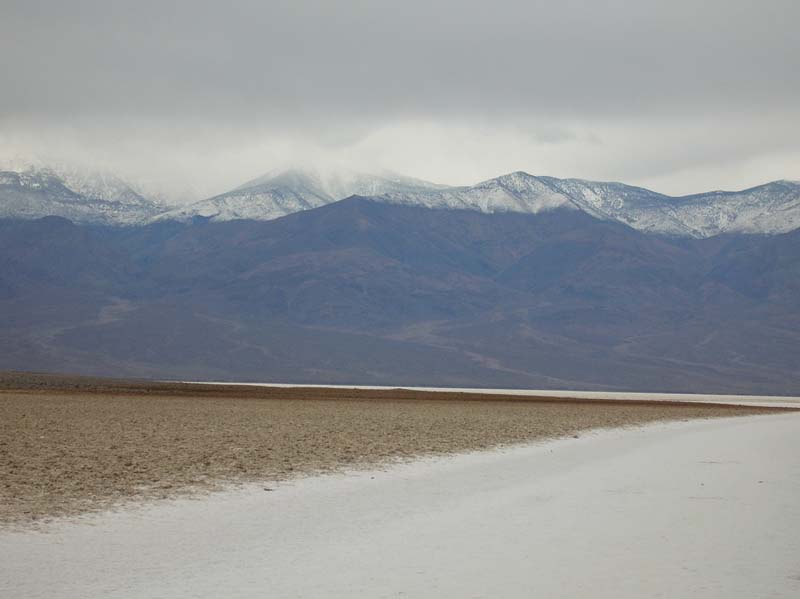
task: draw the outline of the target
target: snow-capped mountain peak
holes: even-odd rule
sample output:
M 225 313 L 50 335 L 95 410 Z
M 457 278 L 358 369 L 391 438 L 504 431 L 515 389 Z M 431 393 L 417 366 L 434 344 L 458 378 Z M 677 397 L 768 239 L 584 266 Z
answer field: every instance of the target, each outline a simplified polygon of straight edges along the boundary
M 454 187 L 432 190 L 424 190 L 411 193 L 407 191 L 388 192 L 380 195 L 377 199 L 384 202 L 425 206 L 430 208 L 478 210 L 485 213 L 506 212 L 534 213 L 559 208 L 575 209 L 568 197 L 542 180 L 526 173 L 519 171 L 481 182 L 473 186 Z
M 92 172 L 87 169 L 72 168 L 55 169 L 51 168 L 45 169 L 64 182 L 65 186 L 79 194 L 91 199 L 108 201 L 134 205 L 151 205 L 151 201 L 147 199 L 131 185 L 112 173 L 102 172 Z
M 47 166 L 37 166 L 30 164 L 18 169 L 0 171 L 0 217 L 11 218 L 37 218 L 45 216 L 60 216 L 81 223 L 120 225 L 142 224 L 165 209 L 164 205 L 145 198 L 130 185 L 115 175 L 71 167 Z
M 368 173 L 345 169 L 293 168 L 268 173 L 222 194 L 171 210 L 141 193 L 134 187 L 115 175 L 74 168 L 46 166 L 29 166 L 18 170 L 0 170 L 0 218 L 36 218 L 49 215 L 63 216 L 77 222 L 123 225 L 134 225 L 157 221 L 187 221 L 198 216 L 215 222 L 240 219 L 269 220 L 332 203 L 354 195 L 367 197 L 377 202 L 408 205 L 436 209 L 535 214 L 553 210 L 579 210 L 599 219 L 615 221 L 647 233 L 702 238 L 726 233 L 779 234 L 800 228 L 800 182 L 787 179 L 775 181 L 740 191 L 715 191 L 679 197 L 674 197 L 622 183 L 535 176 L 520 170 L 469 186 L 444 186 L 388 172 Z
M 441 186 L 416 179 L 388 173 L 375 174 L 346 170 L 325 170 L 317 168 L 300 169 L 293 168 L 277 172 L 272 172 L 248 182 L 228 192 L 159 215 L 158 220 L 188 220 L 197 216 L 216 221 L 243 219 L 268 220 L 331 203 L 353 195 L 374 196 L 390 192 L 417 193 L 439 189 Z
M 674 197 L 622 183 L 535 176 L 522 171 L 517 171 L 469 186 L 448 187 L 397 175 L 379 175 L 340 170 L 290 169 L 255 179 L 231 191 L 158 216 L 158 220 L 187 220 L 198 215 L 216 221 L 239 219 L 271 220 L 291 213 L 318 207 L 354 195 L 367 196 L 378 202 L 419 206 L 433 209 L 474 210 L 486 213 L 506 212 L 534 214 L 555 209 L 580 210 L 600 219 L 617 221 L 644 232 L 676 236 L 708 237 L 728 232 L 775 234 L 800 228 L 800 184 L 787 179 L 736 192 L 719 191 L 681 197 Z

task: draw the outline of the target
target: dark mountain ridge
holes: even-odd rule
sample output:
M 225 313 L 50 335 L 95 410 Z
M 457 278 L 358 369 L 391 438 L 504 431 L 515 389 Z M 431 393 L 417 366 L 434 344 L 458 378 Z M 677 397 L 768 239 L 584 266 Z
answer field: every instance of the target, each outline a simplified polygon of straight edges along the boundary
M 286 382 L 640 390 L 650 391 L 794 394 L 800 390 L 800 231 L 779 235 L 721 235 L 706 239 L 661 237 L 567 208 L 531 214 L 442 210 L 385 203 L 354 197 L 271 221 L 165 222 L 130 228 L 80 226 L 58 218 L 0 222 L 0 332 L 0 367 L 178 379 L 218 379 Z

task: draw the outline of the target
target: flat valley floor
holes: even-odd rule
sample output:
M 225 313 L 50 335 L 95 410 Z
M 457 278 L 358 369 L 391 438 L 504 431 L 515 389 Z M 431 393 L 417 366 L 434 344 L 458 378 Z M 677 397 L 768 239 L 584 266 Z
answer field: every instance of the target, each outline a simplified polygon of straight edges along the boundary
M 754 415 L 781 411 L 769 408 L 704 404 L 624 402 L 419 391 L 257 387 L 124 381 L 17 373 L 0 374 L 0 529 L 23 529 L 45 525 L 48 521 L 116 508 L 132 502 L 195 495 L 255 482 L 268 491 L 277 483 L 306 475 L 383 466 L 414 458 L 482 450 L 549 439 L 580 436 L 588 430 L 639 426 L 653 422 Z

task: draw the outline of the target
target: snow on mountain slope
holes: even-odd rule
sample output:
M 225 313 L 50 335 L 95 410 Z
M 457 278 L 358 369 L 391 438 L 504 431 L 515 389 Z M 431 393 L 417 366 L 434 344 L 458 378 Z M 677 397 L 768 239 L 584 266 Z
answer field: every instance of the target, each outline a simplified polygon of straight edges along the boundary
M 613 182 L 596 182 L 577 179 L 558 179 L 550 177 L 539 177 L 571 199 L 574 204 L 586 212 L 598 218 L 619 221 L 640 231 L 681 236 L 692 235 L 690 231 L 678 216 L 669 211 L 673 198 L 646 189 Z
M 441 187 L 431 183 L 391 174 L 373 175 L 348 171 L 325 172 L 317 170 L 292 169 L 276 174 L 269 174 L 249 182 L 229 192 L 161 214 L 154 220 L 189 220 L 194 217 L 203 217 L 215 221 L 223 221 L 239 219 L 270 220 L 293 213 L 325 205 L 353 195 L 374 196 L 389 192 L 417 194 L 437 189 Z
M 31 219 L 46 216 L 60 216 L 78 223 L 121 225 L 141 224 L 164 210 L 164 205 L 145 198 L 122 180 L 114 175 L 98 173 L 72 168 L 30 167 L 19 171 L 0 171 L 0 218 L 14 218 Z
M 511 173 L 470 186 L 448 187 L 390 173 L 370 174 L 346 170 L 294 169 L 264 175 L 230 191 L 186 206 L 168 210 L 163 203 L 146 198 L 133 187 L 116 176 L 72 168 L 30 167 L 0 172 L 0 218 L 36 218 L 49 215 L 61 216 L 77 222 L 117 225 L 133 225 L 156 221 L 188 221 L 197 216 L 217 222 L 240 219 L 267 220 L 318 207 L 355 195 L 371 198 L 375 201 L 440 209 L 474 210 L 486 213 L 513 212 L 533 214 L 554 209 L 581 210 L 597 218 L 616 221 L 647 233 L 702 238 L 726 233 L 779 234 L 800 228 L 800 182 L 783 180 L 736 192 L 717 191 L 681 197 L 672 197 L 642 188 L 618 183 L 535 176 L 522 172 Z
M 542 177 L 570 198 L 578 206 L 597 217 L 619 221 L 644 232 L 700 238 L 710 237 L 725 233 L 778 234 L 800 228 L 800 183 L 788 181 L 777 181 L 749 189 L 733 192 L 718 191 L 680 197 L 671 197 L 645 189 L 617 183 L 602 183 L 573 179 L 562 180 Z
M 682 197 L 672 197 L 645 189 L 620 183 L 538 177 L 522 172 L 516 172 L 469 187 L 464 187 L 418 193 L 388 193 L 376 198 L 381 201 L 419 205 L 433 208 L 470 209 L 485 212 L 511 212 L 534 213 L 557 208 L 580 209 L 600 219 L 618 221 L 643 232 L 701 238 L 727 233 L 778 234 L 800 228 L 800 182 L 779 181 L 737 192 L 714 192 Z
M 800 228 L 800 183 L 780 181 L 737 192 L 714 192 L 683 197 L 672 197 L 642 188 L 613 182 L 597 182 L 578 179 L 560 179 L 515 172 L 482 182 L 473 186 L 447 187 L 396 175 L 373 175 L 344 171 L 329 172 L 293 169 L 253 180 L 229 192 L 159 215 L 156 220 L 188 220 L 196 216 L 218 221 L 238 219 L 269 220 L 304 210 L 315 208 L 354 195 L 369 197 L 376 201 L 440 209 L 474 210 L 486 213 L 513 212 L 533 214 L 554 209 L 581 210 L 597 218 L 621 222 L 642 232 L 699 238 L 728 233 L 778 234 Z
M 138 205 L 148 209 L 154 203 L 142 195 L 129 184 L 113 174 L 100 172 L 93 172 L 83 169 L 73 168 L 51 169 L 52 173 L 63 181 L 64 185 L 73 191 L 90 199 L 112 202 L 134 206 Z
M 671 209 L 681 220 L 694 237 L 709 237 L 724 233 L 772 234 L 784 233 L 800 228 L 800 182 L 781 180 L 737 192 L 717 191 L 680 198 Z
M 379 200 L 394 203 L 424 206 L 429 208 L 478 210 L 485 213 L 504 212 L 534 213 L 557 208 L 577 208 L 570 198 L 542 180 L 521 172 L 516 172 L 483 182 L 471 187 L 457 187 L 434 190 L 424 190 L 411 193 L 407 191 L 389 192 L 379 196 Z
M 331 197 L 348 197 L 352 195 L 373 196 L 392 190 L 421 189 L 443 189 L 448 187 L 391 172 L 367 173 L 347 169 L 293 168 L 284 170 L 273 171 L 237 187 L 234 191 L 267 185 L 273 186 L 277 184 L 293 186 L 300 184 L 312 185 L 316 189 Z

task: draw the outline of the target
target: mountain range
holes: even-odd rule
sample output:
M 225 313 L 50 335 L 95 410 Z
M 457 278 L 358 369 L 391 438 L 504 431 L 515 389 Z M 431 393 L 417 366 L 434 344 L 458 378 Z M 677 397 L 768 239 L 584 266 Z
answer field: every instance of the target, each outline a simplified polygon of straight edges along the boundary
M 619 222 L 643 232 L 682 237 L 704 238 L 727 233 L 780 234 L 800 228 L 800 182 L 782 180 L 735 192 L 718 191 L 675 197 L 624 184 L 535 176 L 522 172 L 511 173 L 470 186 L 454 187 L 435 184 L 391 173 L 371 174 L 343 170 L 326 172 L 315 169 L 293 169 L 268 174 L 243 184 L 228 192 L 187 205 L 170 208 L 148 199 L 117 177 L 65 170 L 32 169 L 22 172 L 0 171 L 0 218 L 32 218 L 50 215 L 62 216 L 75 222 L 123 225 L 137 225 L 165 221 L 185 222 L 199 218 L 218 222 L 234 220 L 270 220 L 332 203 L 354 195 L 368 197 L 380 202 L 452 210 L 469 210 L 487 213 L 507 212 L 529 214 L 558 209 L 579 210 L 599 219 Z
M 85 169 L 69 168 L 47 168 L 29 168 L 18 171 L 0 171 L 0 218 L 38 218 L 46 216 L 59 216 L 84 224 L 131 225 L 144 224 L 167 208 L 163 203 L 147 198 L 114 174 L 93 172 Z
M 798 183 L 782 181 L 739 192 L 670 198 L 637 187 L 511 174 L 470 187 L 443 187 L 392 175 L 317 174 L 293 170 L 256 179 L 230 192 L 175 211 L 148 200 L 124 183 L 101 187 L 53 173 L 5 173 L 0 205 L 0 369 L 40 370 L 167 379 L 244 380 L 281 382 L 788 394 L 800 393 L 800 230 L 796 226 Z M 356 190 L 367 194 L 335 199 Z
M 343 170 L 328 172 L 313 170 L 290 169 L 276 173 L 271 173 L 246 183 L 229 192 L 158 215 L 154 220 L 160 221 L 169 220 L 185 221 L 198 217 L 207 218 L 214 221 L 223 221 L 243 219 L 270 220 L 298 212 L 322 206 L 354 195 L 367 196 L 379 196 L 386 193 L 413 194 L 422 194 L 445 187 L 423 181 L 389 173 L 374 175 Z

